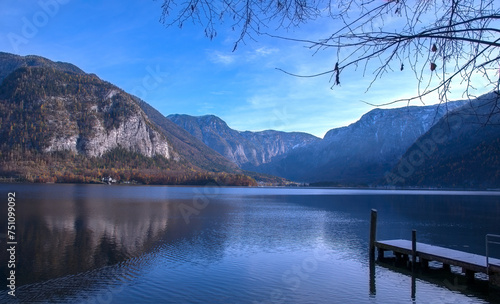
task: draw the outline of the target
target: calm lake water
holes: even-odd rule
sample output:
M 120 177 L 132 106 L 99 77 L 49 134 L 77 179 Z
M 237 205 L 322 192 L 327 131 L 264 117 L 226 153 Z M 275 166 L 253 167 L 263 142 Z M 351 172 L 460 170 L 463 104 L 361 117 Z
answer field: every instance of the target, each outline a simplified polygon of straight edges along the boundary
M 497 293 L 483 289 L 482 284 L 471 286 L 462 284 L 459 276 L 451 276 L 438 272 L 412 277 L 409 271 L 377 263 L 370 272 L 368 248 L 370 209 L 378 209 L 378 239 L 411 238 L 411 230 L 416 228 L 418 241 L 485 255 L 485 233 L 500 233 L 500 192 L 392 191 L 316 189 L 185 187 L 79 185 L 0 185 L 2 203 L 0 223 L 7 223 L 7 192 L 16 192 L 17 256 L 16 299 L 7 295 L 6 279 L 1 285 L 0 303 L 306 303 L 494 303 L 499 301 Z M 7 277 L 7 254 L 4 248 L 0 253 L 2 277 Z M 2 248 L 7 246 L 5 242 L 6 224 L 1 224 Z M 500 257 L 500 248 L 496 248 L 495 257 Z

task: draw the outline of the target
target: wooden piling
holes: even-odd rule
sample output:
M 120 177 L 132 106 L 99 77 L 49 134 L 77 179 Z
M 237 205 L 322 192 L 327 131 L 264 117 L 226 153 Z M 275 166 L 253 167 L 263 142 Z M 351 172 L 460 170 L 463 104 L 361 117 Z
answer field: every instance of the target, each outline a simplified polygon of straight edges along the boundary
M 421 258 L 420 259 L 420 266 L 424 269 L 428 269 L 429 267 L 429 260 Z
M 417 253 L 416 246 L 416 231 L 414 228 L 412 231 L 412 271 L 415 270 L 416 260 Z
M 469 269 L 465 269 L 464 267 L 463 272 L 464 272 L 468 283 L 470 283 L 474 282 L 475 278 L 475 272 Z
M 374 260 L 370 260 L 369 265 L 370 269 L 369 270 L 369 274 L 370 278 L 369 279 L 370 291 L 370 295 L 375 296 L 376 294 L 376 275 L 375 262 Z
M 416 299 L 416 277 L 414 272 L 412 272 L 411 283 L 411 297 L 412 301 L 415 301 Z
M 371 211 L 370 230 L 369 252 L 370 258 L 371 261 L 375 260 L 375 248 L 376 236 L 377 216 L 377 211 L 376 209 L 372 209 Z
M 451 272 L 451 265 L 446 263 L 443 263 L 443 267 L 442 268 L 444 271 Z

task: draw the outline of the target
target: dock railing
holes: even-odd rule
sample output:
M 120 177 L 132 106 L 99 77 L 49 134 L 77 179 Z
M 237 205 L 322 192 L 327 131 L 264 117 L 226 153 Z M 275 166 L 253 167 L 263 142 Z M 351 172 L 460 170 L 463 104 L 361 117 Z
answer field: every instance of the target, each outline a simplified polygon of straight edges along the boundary
M 487 234 L 485 238 L 486 252 L 486 263 L 487 273 L 489 276 L 489 256 L 490 258 L 489 251 L 489 244 L 491 244 L 500 245 L 500 235 L 494 234 Z

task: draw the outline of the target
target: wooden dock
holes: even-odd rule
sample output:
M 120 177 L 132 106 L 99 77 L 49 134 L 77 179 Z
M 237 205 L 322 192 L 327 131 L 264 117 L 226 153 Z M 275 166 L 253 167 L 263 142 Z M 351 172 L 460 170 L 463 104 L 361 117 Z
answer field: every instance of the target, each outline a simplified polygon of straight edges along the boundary
M 491 284 L 496 287 L 500 287 L 500 259 L 490 258 L 480 255 L 423 243 L 416 242 L 416 231 L 414 230 L 412 234 L 412 241 L 402 239 L 375 241 L 376 230 L 376 210 L 372 210 L 372 221 L 370 235 L 370 259 L 375 259 L 375 249 L 378 254 L 378 260 L 384 259 L 386 251 L 392 251 L 396 259 L 411 262 L 412 268 L 416 267 L 417 263 L 420 267 L 427 268 L 430 261 L 439 262 L 443 264 L 443 268 L 449 270 L 451 266 L 456 266 L 461 267 L 467 278 L 473 280 L 476 273 L 482 273 L 487 274 Z
M 479 255 L 451 249 L 422 243 L 416 242 L 416 256 L 419 260 L 420 265 L 427 268 L 429 261 L 441 262 L 444 268 L 448 268 L 450 265 L 462 267 L 463 272 L 472 277 L 477 272 L 488 274 L 492 274 L 499 273 L 500 267 L 500 260 L 496 259 L 490 258 L 487 266 L 486 261 L 486 256 Z M 384 251 L 391 251 L 402 259 L 404 259 L 412 254 L 412 241 L 406 240 L 398 239 L 396 240 L 376 241 L 375 246 L 378 250 L 378 259 L 384 259 Z

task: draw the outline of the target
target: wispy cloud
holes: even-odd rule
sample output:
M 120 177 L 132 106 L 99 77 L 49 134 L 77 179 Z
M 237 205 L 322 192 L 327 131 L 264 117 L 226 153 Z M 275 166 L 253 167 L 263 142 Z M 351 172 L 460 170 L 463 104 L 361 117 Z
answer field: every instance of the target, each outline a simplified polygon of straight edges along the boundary
M 231 65 L 237 63 L 241 63 L 250 62 L 254 63 L 255 61 L 266 60 L 266 61 L 262 63 L 268 63 L 271 59 L 270 57 L 280 52 L 279 48 L 266 46 L 262 46 L 255 49 L 249 50 L 241 53 L 234 53 L 224 52 L 216 50 L 207 50 L 208 57 L 211 62 L 218 64 L 227 65 Z M 238 59 L 241 59 L 241 62 L 238 62 Z
M 275 47 L 270 47 L 264 46 L 255 50 L 255 53 L 261 56 L 265 56 L 273 54 L 279 52 L 279 49 Z
M 201 115 L 212 114 L 215 108 L 214 104 L 206 102 L 202 102 L 198 104 L 197 111 L 198 115 L 203 116 Z
M 253 109 L 267 109 L 275 107 L 279 99 L 275 98 L 278 96 L 264 93 L 266 94 L 258 94 L 250 96 L 247 100 L 248 105 Z
M 210 93 L 211 95 L 222 96 L 233 94 L 233 92 L 225 90 L 222 90 L 218 91 L 211 91 Z
M 226 53 L 219 51 L 215 51 L 211 50 L 213 51 L 209 51 L 208 57 L 210 61 L 217 64 L 230 65 L 234 63 L 235 63 L 237 56 L 233 54 Z

